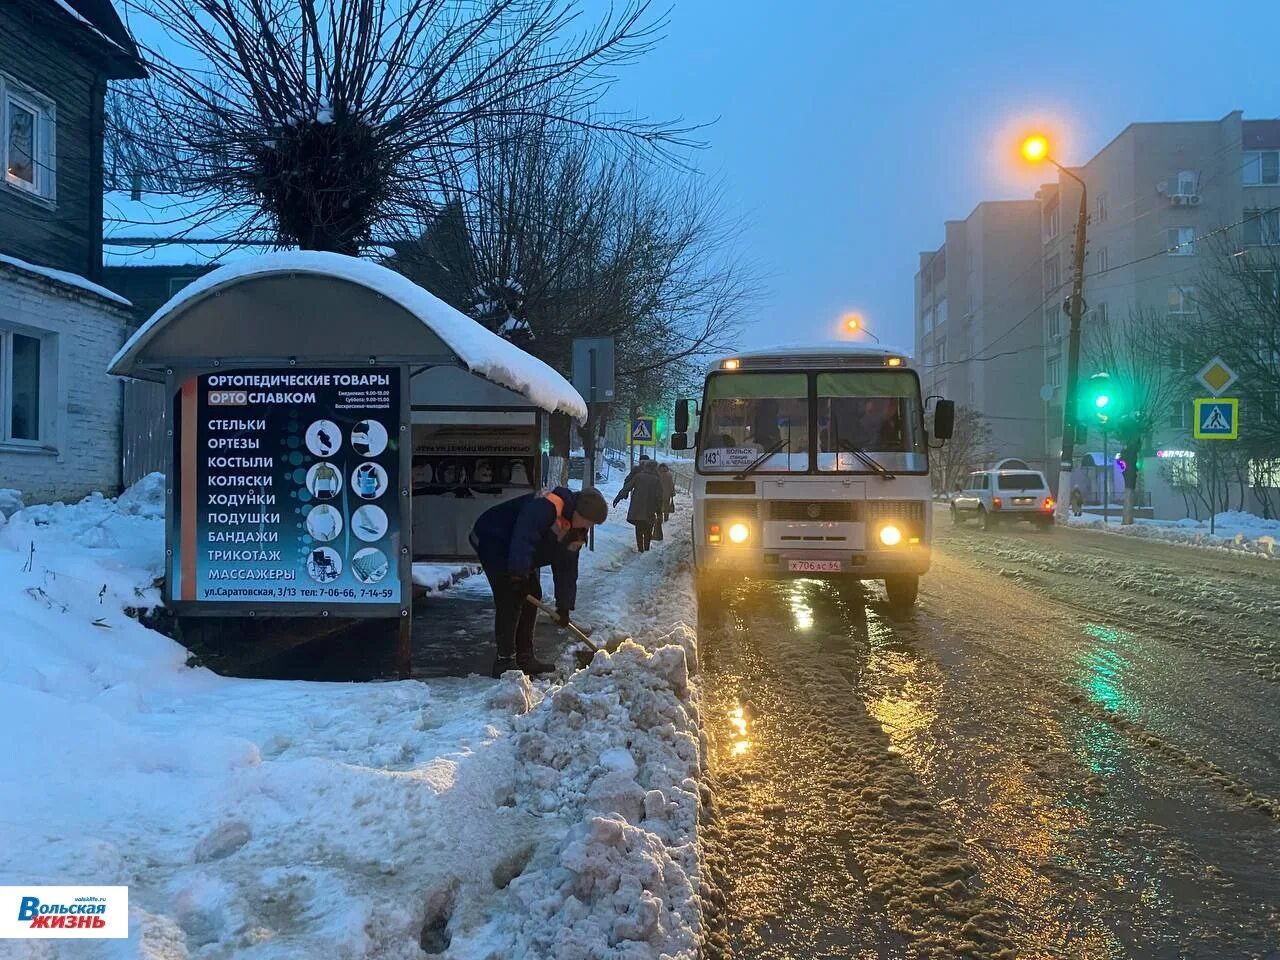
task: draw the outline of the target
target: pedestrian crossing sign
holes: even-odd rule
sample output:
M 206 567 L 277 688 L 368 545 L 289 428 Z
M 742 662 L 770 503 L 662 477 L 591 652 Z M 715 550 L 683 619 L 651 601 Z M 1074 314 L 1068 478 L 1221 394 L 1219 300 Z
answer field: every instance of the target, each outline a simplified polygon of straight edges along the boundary
M 633 445 L 642 446 L 656 446 L 656 440 L 655 417 L 640 416 L 634 418 L 631 422 L 631 441 Z
M 1198 398 L 1193 401 L 1195 418 L 1193 437 L 1198 440 L 1238 440 L 1239 425 L 1238 418 L 1239 400 L 1235 398 Z

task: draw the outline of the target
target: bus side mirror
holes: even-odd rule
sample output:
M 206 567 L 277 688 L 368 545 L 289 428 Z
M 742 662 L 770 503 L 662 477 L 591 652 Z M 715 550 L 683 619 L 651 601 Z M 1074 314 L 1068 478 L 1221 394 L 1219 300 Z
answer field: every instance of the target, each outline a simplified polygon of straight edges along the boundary
M 675 433 L 682 434 L 687 434 L 690 422 L 690 405 L 693 402 L 687 399 L 682 399 L 677 401 L 675 408 Z
M 954 427 L 955 406 L 953 401 L 940 399 L 936 402 L 935 407 L 933 426 L 933 436 L 939 440 L 947 440 L 952 438 Z
M 674 451 L 683 451 L 688 449 L 688 441 L 687 434 L 683 433 L 673 433 L 670 438 L 670 448 Z

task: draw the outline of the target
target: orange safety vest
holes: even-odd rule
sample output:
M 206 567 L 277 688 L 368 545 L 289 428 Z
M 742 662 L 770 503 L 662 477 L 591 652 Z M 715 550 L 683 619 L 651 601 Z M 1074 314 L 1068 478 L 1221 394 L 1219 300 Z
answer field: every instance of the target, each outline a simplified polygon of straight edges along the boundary
M 564 517 L 565 504 L 563 499 L 551 490 L 542 491 L 540 496 L 550 501 L 556 509 L 556 516 L 554 527 L 557 537 L 562 538 L 572 525 L 571 520 Z

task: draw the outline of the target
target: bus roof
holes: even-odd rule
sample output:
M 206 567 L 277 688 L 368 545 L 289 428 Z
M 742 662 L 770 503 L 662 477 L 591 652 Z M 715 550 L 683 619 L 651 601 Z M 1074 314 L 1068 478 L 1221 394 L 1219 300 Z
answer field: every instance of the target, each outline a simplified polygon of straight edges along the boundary
M 731 354 L 717 360 L 710 366 L 709 371 L 732 369 L 725 366 L 726 361 L 737 360 L 744 369 L 816 367 L 823 368 L 854 366 L 882 366 L 891 358 L 899 359 L 901 367 L 908 368 L 914 366 L 910 351 L 890 346 L 859 344 L 840 342 L 822 342 L 820 343 L 784 345 L 753 349 Z

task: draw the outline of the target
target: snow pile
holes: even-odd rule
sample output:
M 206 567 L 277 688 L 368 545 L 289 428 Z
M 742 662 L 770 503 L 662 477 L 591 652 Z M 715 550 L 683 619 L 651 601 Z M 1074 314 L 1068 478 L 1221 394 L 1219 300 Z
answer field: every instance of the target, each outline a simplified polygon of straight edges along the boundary
M 376 263 L 335 253 L 308 251 L 285 251 L 243 259 L 221 266 L 184 287 L 139 328 L 111 361 L 109 370 L 123 376 L 132 375 L 134 358 L 172 314 L 217 288 L 250 277 L 286 273 L 308 274 L 339 278 L 364 287 L 395 302 L 416 317 L 426 329 L 440 338 L 472 372 L 517 392 L 545 411 L 563 412 L 582 421 L 587 417 L 586 403 L 564 377 L 542 361 L 495 334 L 402 275 Z M 406 344 L 406 352 L 413 353 L 413 344 Z
M 432 592 L 444 591 L 461 580 L 480 572 L 479 564 L 453 563 L 455 564 L 416 562 L 412 566 L 412 580 L 415 585 Z
M 561 687 L 550 691 L 541 706 L 517 719 L 516 806 L 569 825 L 559 842 L 540 845 L 510 886 L 510 903 L 478 937 L 503 946 L 498 955 L 549 958 L 696 958 L 702 938 L 699 858 L 696 834 L 705 751 L 684 646 L 659 639 L 652 650 L 629 641 L 612 654 L 602 653 Z
M 132 307 L 132 302 L 104 287 L 91 281 L 80 275 L 36 264 L 0 253 L 0 263 L 25 273 L 58 282 L 116 303 L 125 307 Z
M 159 603 L 155 581 L 163 566 L 164 479 L 155 474 L 113 501 L 102 496 L 20 509 L 0 530 L 0 720 L 10 739 L 0 765 L 0 883 L 123 884 L 130 886 L 131 940 L 111 944 L 110 957 L 314 956 L 486 960 L 499 957 L 695 958 L 701 939 L 697 826 L 704 749 L 690 670 L 697 662 L 689 630 L 624 645 L 558 685 L 509 673 L 499 682 L 477 677 L 373 684 L 333 684 L 229 679 L 189 665 L 186 649 L 128 616 L 126 610 Z M 656 553 L 644 555 L 637 588 L 652 596 L 664 569 Z M 631 530 L 621 524 L 606 537 L 616 556 Z
M 23 497 L 20 491 L 12 488 L 0 488 L 0 524 L 10 516 L 24 507 Z
M 1107 524 L 1101 516 L 1086 514 L 1080 517 L 1070 516 L 1067 521 L 1071 526 L 1188 546 L 1235 551 L 1270 557 L 1280 556 L 1280 520 L 1268 520 L 1246 512 L 1228 511 L 1215 515 L 1212 534 L 1209 521 L 1186 518 L 1174 521 L 1138 519 L 1131 525 L 1121 525 L 1115 516 Z

